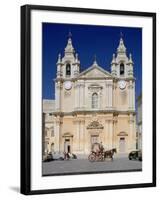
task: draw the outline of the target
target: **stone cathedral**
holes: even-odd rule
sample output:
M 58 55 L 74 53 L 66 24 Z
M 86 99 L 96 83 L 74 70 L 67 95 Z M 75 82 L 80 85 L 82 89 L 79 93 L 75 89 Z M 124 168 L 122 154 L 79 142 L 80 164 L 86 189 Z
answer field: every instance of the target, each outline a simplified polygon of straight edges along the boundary
M 126 153 L 136 149 L 136 123 L 135 100 L 135 80 L 133 70 L 133 63 L 131 54 L 127 55 L 126 49 L 122 36 L 120 39 L 116 54 L 113 54 L 113 59 L 112 57 L 110 72 L 107 71 L 97 64 L 96 57 L 92 65 L 82 72 L 80 69 L 80 61 L 72 43 L 72 39 L 69 35 L 63 58 L 59 53 L 57 64 L 57 72 L 55 80 L 54 78 L 55 92 L 55 100 L 43 99 L 43 147 L 43 154 L 50 152 L 56 152 L 60 153 L 67 152 L 78 154 L 87 155 L 90 153 L 93 143 L 101 142 L 106 150 L 113 148 L 117 148 L 117 153 Z

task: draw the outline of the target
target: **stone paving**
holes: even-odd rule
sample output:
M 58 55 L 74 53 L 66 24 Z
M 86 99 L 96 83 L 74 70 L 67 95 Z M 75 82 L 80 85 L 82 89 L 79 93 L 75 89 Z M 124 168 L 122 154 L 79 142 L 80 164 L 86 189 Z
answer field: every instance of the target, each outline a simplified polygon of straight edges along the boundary
M 113 161 L 109 160 L 111 159 L 106 159 L 105 161 L 93 162 L 88 161 L 88 159 L 84 159 L 64 160 L 57 160 L 49 162 L 43 162 L 42 167 L 42 174 L 45 175 L 53 175 L 60 174 L 64 175 L 66 174 L 70 174 L 77 173 L 75 174 L 84 173 L 107 173 L 120 172 L 125 171 L 123 172 L 134 171 L 141 171 L 142 169 L 142 162 L 135 160 L 129 160 L 127 156 L 123 155 L 121 156 L 115 156 Z

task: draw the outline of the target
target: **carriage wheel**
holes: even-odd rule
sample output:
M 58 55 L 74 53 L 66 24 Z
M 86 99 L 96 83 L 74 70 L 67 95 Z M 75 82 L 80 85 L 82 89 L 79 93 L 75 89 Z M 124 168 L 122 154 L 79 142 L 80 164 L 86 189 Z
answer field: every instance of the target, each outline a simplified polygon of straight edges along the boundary
M 99 155 L 98 160 L 100 161 L 104 161 L 105 160 L 103 155 L 101 155 L 103 154 Z
M 96 158 L 95 155 L 91 154 L 88 156 L 88 160 L 91 162 L 94 162 Z

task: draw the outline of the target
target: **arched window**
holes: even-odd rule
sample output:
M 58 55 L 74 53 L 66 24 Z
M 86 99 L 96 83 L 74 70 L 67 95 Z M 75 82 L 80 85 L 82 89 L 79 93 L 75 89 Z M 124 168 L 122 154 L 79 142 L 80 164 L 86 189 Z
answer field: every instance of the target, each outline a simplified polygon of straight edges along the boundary
M 120 75 L 124 75 L 124 64 L 122 62 L 120 65 Z
M 92 108 L 98 108 L 98 94 L 97 93 L 93 93 L 92 96 Z
M 68 63 L 66 66 L 66 75 L 69 76 L 71 75 L 71 65 Z

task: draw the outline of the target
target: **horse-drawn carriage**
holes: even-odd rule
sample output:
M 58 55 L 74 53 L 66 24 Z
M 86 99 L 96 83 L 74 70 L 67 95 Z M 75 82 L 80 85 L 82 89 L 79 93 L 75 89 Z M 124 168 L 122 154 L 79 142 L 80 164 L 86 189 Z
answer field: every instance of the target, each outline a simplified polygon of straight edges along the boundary
M 106 158 L 111 158 L 109 159 L 113 160 L 113 157 L 114 153 L 118 152 L 116 150 L 116 148 L 114 148 L 110 150 L 104 151 L 103 145 L 99 143 L 95 143 L 92 145 L 92 149 L 90 155 L 89 154 L 88 159 L 90 162 L 99 161 L 105 161 Z

